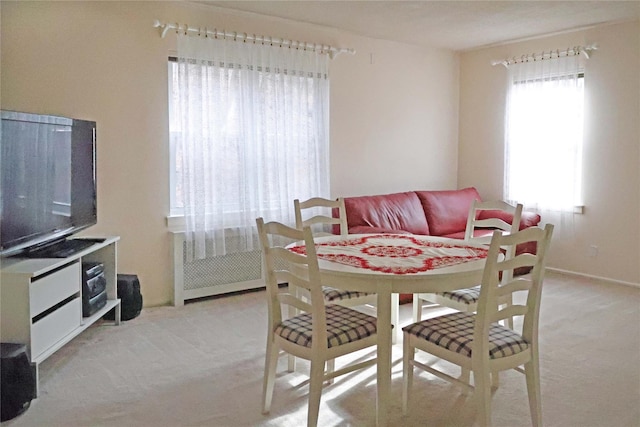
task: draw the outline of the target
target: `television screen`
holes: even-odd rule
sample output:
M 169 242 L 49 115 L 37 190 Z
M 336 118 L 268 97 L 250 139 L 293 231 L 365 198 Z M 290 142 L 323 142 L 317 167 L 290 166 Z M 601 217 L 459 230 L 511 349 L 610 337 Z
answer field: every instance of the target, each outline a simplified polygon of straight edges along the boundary
M 0 167 L 0 254 L 9 255 L 65 238 L 97 222 L 95 159 L 95 122 L 45 115 L 6 111 L 1 111 Z

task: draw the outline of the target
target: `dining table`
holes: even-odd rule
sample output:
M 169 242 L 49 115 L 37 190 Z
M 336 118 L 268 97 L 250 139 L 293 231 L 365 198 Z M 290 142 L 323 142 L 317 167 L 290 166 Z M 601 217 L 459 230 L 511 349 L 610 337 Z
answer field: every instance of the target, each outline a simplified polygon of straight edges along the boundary
M 378 320 L 377 329 L 376 421 L 378 426 L 388 425 L 389 405 L 391 394 L 392 363 L 391 358 L 394 335 L 400 337 L 399 316 L 399 294 L 432 293 L 466 288 L 477 285 L 481 282 L 485 262 L 488 252 L 488 246 L 463 240 L 411 234 L 351 234 L 319 237 L 314 239 L 322 285 L 336 288 L 377 294 L 376 316 Z M 305 253 L 305 245 L 299 242 L 288 245 L 288 249 L 297 253 Z

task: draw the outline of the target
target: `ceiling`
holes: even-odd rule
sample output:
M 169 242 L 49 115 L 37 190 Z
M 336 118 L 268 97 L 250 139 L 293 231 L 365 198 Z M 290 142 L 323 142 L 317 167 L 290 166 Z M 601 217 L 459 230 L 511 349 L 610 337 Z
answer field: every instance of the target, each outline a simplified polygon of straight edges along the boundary
M 622 1 L 416 1 L 389 0 L 385 1 L 317 1 L 313 0 L 275 1 L 198 1 L 205 4 L 266 15 L 335 28 L 364 36 L 451 50 L 467 50 L 517 40 L 583 28 L 602 23 L 627 21 L 640 19 L 640 0 Z

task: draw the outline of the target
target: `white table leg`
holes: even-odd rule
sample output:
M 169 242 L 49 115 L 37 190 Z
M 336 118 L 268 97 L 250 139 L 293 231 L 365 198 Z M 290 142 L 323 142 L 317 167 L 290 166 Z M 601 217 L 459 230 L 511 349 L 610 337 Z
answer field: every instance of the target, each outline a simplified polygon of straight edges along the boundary
M 378 289 L 377 298 L 377 316 L 378 320 L 377 325 L 378 340 L 377 351 L 377 426 L 387 426 L 388 410 L 388 401 L 390 397 L 391 383 L 391 366 L 392 332 L 391 324 L 392 316 L 392 295 L 390 291 L 390 286 L 382 284 Z M 396 293 L 396 305 L 398 299 Z M 396 307 L 396 316 L 398 311 Z
M 391 293 L 391 324 L 393 325 L 392 336 L 392 344 L 396 344 L 398 341 L 400 327 L 399 322 L 399 293 Z

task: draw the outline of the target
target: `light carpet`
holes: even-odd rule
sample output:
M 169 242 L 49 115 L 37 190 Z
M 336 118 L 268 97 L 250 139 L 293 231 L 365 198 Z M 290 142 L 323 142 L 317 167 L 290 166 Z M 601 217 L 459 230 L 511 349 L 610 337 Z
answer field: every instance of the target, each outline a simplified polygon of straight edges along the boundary
M 188 303 L 183 307 L 145 308 L 140 316 L 117 326 L 101 323 L 90 328 L 40 365 L 40 395 L 23 415 L 1 424 L 8 427 L 49 426 L 302 426 L 306 424 L 308 362 L 300 361 L 294 374 L 286 372 L 286 357 L 281 357 L 271 413 L 263 416 L 260 409 L 267 316 L 264 291 Z M 640 427 L 640 289 L 548 272 L 544 287 L 540 321 L 541 381 L 544 426 Z M 421 371 L 415 378 L 408 416 L 401 416 L 402 346 L 401 341 L 393 347 L 393 374 L 389 424 L 393 426 L 472 426 L 475 414 L 473 399 L 461 393 L 461 389 Z M 323 390 L 319 422 L 320 426 L 375 426 L 375 366 L 337 379 Z M 493 425 L 514 427 L 531 425 L 524 376 L 514 371 L 501 373 L 499 389 L 493 394 Z M 423 353 L 418 357 L 427 363 L 435 363 L 457 376 L 458 368 L 446 366 Z M 411 321 L 411 307 L 410 303 L 400 307 L 403 324 Z M 425 307 L 426 316 L 441 314 L 448 309 Z M 356 354 L 354 358 L 368 356 L 369 350 Z

